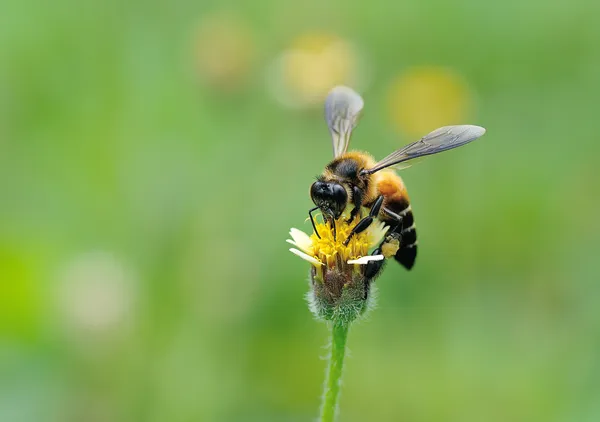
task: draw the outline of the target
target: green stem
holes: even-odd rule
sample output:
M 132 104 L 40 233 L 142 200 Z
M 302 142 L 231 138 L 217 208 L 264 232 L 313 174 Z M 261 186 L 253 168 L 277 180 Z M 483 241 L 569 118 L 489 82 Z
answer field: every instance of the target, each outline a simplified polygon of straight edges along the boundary
M 331 350 L 327 372 L 327 378 L 324 387 L 322 402 L 320 422 L 333 422 L 335 418 L 337 409 L 337 404 L 339 396 L 342 372 L 349 324 L 335 321 L 332 325 L 331 342 Z

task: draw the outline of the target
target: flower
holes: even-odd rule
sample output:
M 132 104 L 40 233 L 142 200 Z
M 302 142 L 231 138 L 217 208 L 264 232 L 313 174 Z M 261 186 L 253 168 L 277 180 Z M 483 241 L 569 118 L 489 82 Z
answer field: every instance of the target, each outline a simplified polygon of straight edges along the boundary
M 298 229 L 292 228 L 289 233 L 293 240 L 288 239 L 287 242 L 297 247 L 289 248 L 291 252 L 319 268 L 325 265 L 330 268 L 339 267 L 343 268 L 347 265 L 364 265 L 372 261 L 378 261 L 384 259 L 383 255 L 368 255 L 369 250 L 381 241 L 386 232 L 387 228 L 383 222 L 375 221 L 364 232 L 354 235 L 347 246 L 343 244 L 357 220 L 349 224 L 342 218 L 335 223 L 337 232 L 335 237 L 331 225 L 317 222 L 316 226 L 321 238 L 314 233 L 310 236 Z
M 311 264 L 310 276 L 311 288 L 309 299 L 311 309 L 318 318 L 329 320 L 333 319 L 351 321 L 363 314 L 368 307 L 369 294 L 373 277 L 368 270 L 368 263 L 385 260 L 384 254 L 369 255 L 370 251 L 377 247 L 389 228 L 382 222 L 375 220 L 365 231 L 353 235 L 346 246 L 345 242 L 352 230 L 361 218 L 359 217 L 348 223 L 343 216 L 335 222 L 336 230 L 334 234 L 333 226 L 328 223 L 315 223 L 318 234 L 309 235 L 295 228 L 290 229 L 291 238 L 286 241 L 294 246 L 290 251 Z

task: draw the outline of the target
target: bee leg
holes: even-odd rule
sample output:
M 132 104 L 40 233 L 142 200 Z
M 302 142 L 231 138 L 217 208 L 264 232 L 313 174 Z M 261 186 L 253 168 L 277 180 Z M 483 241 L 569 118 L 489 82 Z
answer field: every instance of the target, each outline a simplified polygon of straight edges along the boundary
M 347 223 L 345 224 L 349 224 L 353 221 L 360 210 L 360 206 L 355 206 L 351 211 L 349 218 L 345 221 Z
M 392 211 L 385 207 L 383 207 L 383 212 L 392 219 L 393 223 L 389 225 L 389 229 L 387 230 L 387 234 L 382 244 L 389 243 L 394 240 L 401 242 L 402 234 L 397 228 L 402 225 L 403 221 L 403 217 L 400 215 Z
M 331 218 L 331 221 L 333 236 L 335 242 L 337 240 L 337 236 L 335 220 L 334 218 Z
M 381 260 L 379 261 L 371 261 L 366 264 L 363 275 L 364 276 L 365 286 L 363 300 L 367 300 L 370 289 L 370 285 L 379 275 L 385 264 L 385 260 Z M 381 255 L 382 251 L 380 246 L 379 248 L 375 249 L 371 255 Z
M 309 216 L 315 233 L 319 239 L 321 238 L 316 227 L 316 226 L 312 213 L 313 212 L 319 208 L 318 206 L 309 210 Z
M 362 191 L 355 186 L 352 189 L 352 203 L 354 204 L 354 208 L 351 211 L 351 213 L 349 219 L 345 221 L 347 222 L 345 223 L 350 224 L 354 219 L 359 212 L 361 207 L 363 198 Z
M 376 277 L 384 264 L 385 260 L 381 260 L 379 261 L 372 261 L 368 262 L 365 266 L 364 274 L 365 278 L 369 278 L 370 279 Z M 373 251 L 372 256 L 377 255 L 381 255 L 382 253 L 381 246 Z
M 390 226 L 389 230 L 388 228 L 388 233 L 394 233 L 397 229 L 402 223 L 403 219 L 403 217 L 385 207 L 383 207 L 383 212 L 393 219 L 395 222 L 395 224 Z
M 373 221 L 378 215 L 382 205 L 384 197 L 381 194 L 375 202 L 370 211 L 368 216 L 360 220 L 350 233 L 347 238 L 344 242 L 344 246 L 347 246 L 351 239 L 354 234 L 360 233 L 365 230 L 371 225 Z
M 393 219 L 395 223 L 388 228 L 388 233 L 390 233 L 372 253 L 371 256 L 383 254 L 383 249 L 390 240 L 398 239 L 402 236 L 395 231 L 402 223 L 403 217 L 397 214 L 385 207 L 382 208 L 383 212 Z M 369 290 L 370 283 L 377 277 L 378 277 L 385 264 L 386 259 L 378 261 L 371 261 L 366 264 L 364 272 L 364 276 L 366 281 L 365 286 L 366 284 L 364 298 L 366 300 Z

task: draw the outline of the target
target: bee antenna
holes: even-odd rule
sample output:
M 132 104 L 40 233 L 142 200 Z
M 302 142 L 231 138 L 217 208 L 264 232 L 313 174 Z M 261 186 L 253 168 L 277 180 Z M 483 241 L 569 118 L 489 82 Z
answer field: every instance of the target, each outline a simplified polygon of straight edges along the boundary
M 313 212 L 320 208 L 317 206 L 309 210 L 309 216 L 315 233 L 320 240 L 321 238 L 321 237 L 318 232 L 312 213 Z
M 331 221 L 333 234 L 334 240 L 335 241 L 337 240 L 336 231 L 335 217 L 334 219 L 332 216 Z

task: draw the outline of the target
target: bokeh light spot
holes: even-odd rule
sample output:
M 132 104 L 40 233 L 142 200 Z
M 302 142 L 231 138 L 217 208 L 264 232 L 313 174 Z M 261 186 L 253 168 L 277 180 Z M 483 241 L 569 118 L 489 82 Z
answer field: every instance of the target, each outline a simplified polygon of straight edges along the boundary
M 291 44 L 275 61 L 271 68 L 268 77 L 269 88 L 274 97 L 282 104 L 289 107 L 303 107 L 320 105 L 329 91 L 333 86 L 343 84 L 356 87 L 361 85 L 361 61 L 356 47 L 350 42 L 332 34 L 315 32 L 311 32 L 300 35 Z
M 222 12 L 204 16 L 199 22 L 194 37 L 194 53 L 196 73 L 203 82 L 211 86 L 224 89 L 235 89 L 244 83 L 252 67 L 256 51 L 252 32 L 246 24 L 234 16 Z
M 469 87 L 465 81 L 457 73 L 450 69 L 439 67 L 419 67 L 410 69 L 393 80 L 388 92 L 387 103 L 390 119 L 397 130 L 412 137 L 420 137 L 439 127 L 454 124 L 463 124 L 467 119 L 471 106 L 472 98 Z
M 122 327 L 130 316 L 134 299 L 134 279 L 130 271 L 110 253 L 102 252 L 89 252 L 74 257 L 65 267 L 61 275 L 58 294 L 59 298 L 59 306 L 62 312 L 66 328 L 77 335 L 108 333 Z

